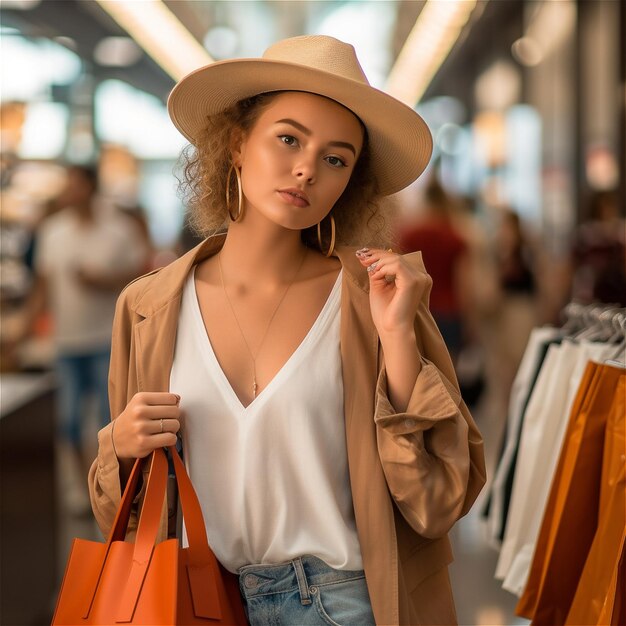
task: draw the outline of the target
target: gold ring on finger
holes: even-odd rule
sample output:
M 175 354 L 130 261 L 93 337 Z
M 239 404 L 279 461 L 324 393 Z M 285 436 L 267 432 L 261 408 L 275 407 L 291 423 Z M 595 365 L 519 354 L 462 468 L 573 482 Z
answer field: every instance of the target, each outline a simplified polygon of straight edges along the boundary
M 164 431 L 163 423 L 163 419 L 161 417 L 160 422 L 160 426 L 161 428 L 160 432 L 163 433 Z

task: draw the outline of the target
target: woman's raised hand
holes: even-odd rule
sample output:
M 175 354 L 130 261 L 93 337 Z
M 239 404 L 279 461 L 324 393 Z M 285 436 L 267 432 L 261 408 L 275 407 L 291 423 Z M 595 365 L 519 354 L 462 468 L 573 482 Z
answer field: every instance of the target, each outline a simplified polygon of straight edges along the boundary
M 112 437 L 115 451 L 118 459 L 129 459 L 144 458 L 156 449 L 176 444 L 176 434 L 180 428 L 181 411 L 179 407 L 180 396 L 167 392 L 140 392 L 135 394 L 124 410 L 114 421 Z
M 370 306 L 373 320 L 380 337 L 413 332 L 413 325 L 417 309 L 424 292 L 432 281 L 428 275 L 416 269 L 404 260 L 403 256 L 388 250 L 363 248 L 355 252 L 363 267 L 367 269 L 370 280 Z

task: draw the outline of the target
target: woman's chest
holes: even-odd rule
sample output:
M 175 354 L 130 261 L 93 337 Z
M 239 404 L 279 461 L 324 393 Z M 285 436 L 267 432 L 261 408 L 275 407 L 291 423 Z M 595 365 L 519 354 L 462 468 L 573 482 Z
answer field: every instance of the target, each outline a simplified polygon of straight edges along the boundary
M 287 293 L 262 294 L 250 293 L 229 294 L 224 289 L 195 281 L 196 300 L 205 335 L 203 339 L 209 342 L 212 354 L 233 391 L 243 406 L 247 406 L 284 370 L 311 359 L 311 349 L 325 337 L 330 340 L 331 321 L 338 321 L 339 307 L 339 278 L 331 275 L 293 285 Z

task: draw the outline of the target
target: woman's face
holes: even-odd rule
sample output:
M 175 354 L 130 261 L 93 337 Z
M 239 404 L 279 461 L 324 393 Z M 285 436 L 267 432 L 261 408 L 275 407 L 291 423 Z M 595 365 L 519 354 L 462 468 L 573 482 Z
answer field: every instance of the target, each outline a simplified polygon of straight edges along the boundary
M 286 92 L 278 95 L 264 108 L 252 129 L 233 153 L 234 163 L 241 168 L 242 184 L 246 212 L 258 212 L 271 221 L 285 228 L 300 230 L 314 225 L 325 217 L 342 194 L 347 185 L 362 147 L 363 135 L 360 123 L 354 114 L 336 102 L 320 96 L 302 92 Z

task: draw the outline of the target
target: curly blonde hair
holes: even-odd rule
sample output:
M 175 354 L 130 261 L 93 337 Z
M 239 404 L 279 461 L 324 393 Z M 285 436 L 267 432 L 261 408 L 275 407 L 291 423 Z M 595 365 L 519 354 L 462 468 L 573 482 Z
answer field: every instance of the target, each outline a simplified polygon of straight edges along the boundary
M 226 230 L 229 218 L 226 202 L 226 187 L 230 184 L 230 198 L 237 197 L 236 177 L 228 174 L 232 165 L 230 151 L 233 132 L 239 131 L 245 136 L 250 132 L 263 110 L 279 92 L 269 92 L 244 99 L 222 112 L 207 118 L 207 124 L 194 145 L 188 145 L 181 154 L 179 165 L 182 175 L 179 179 L 179 195 L 183 198 L 188 210 L 188 223 L 192 230 L 203 238 Z M 332 209 L 336 225 L 336 243 L 342 245 L 361 245 L 384 246 L 391 242 L 389 213 L 393 210 L 393 204 L 380 196 L 370 163 L 366 131 L 364 144 L 347 187 Z M 302 241 L 309 247 L 320 249 L 315 226 L 301 231 Z M 325 219 L 322 228 L 322 250 L 327 250 L 330 243 L 330 227 Z

